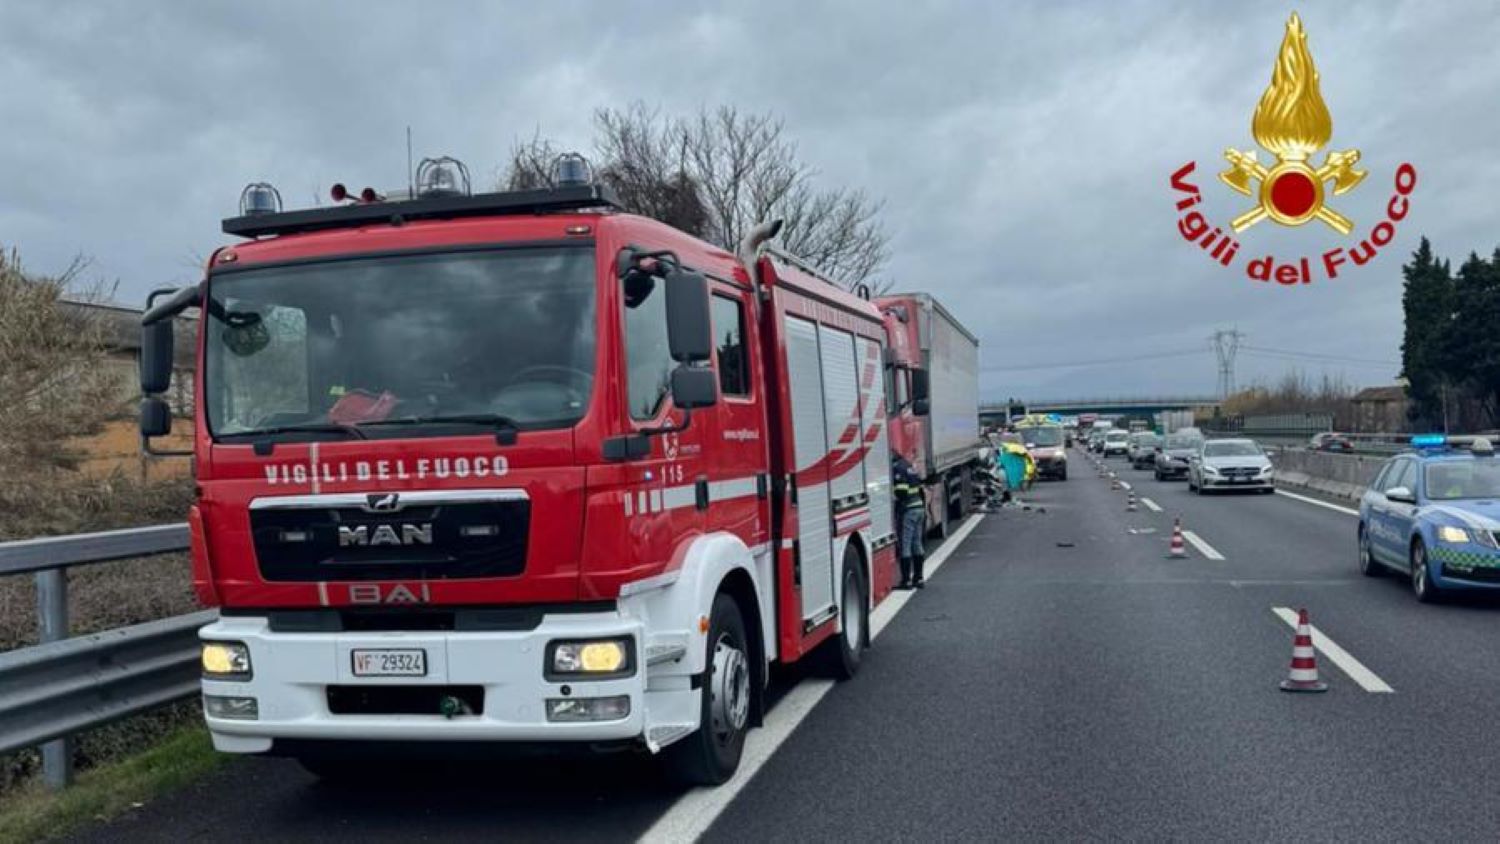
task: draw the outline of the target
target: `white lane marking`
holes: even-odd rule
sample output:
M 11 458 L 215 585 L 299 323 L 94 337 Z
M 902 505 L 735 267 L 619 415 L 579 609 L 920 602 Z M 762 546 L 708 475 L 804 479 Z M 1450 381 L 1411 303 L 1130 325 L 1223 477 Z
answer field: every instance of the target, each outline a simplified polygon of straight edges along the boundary
M 787 693 L 766 716 L 762 727 L 751 731 L 747 736 L 739 768 L 731 780 L 715 788 L 698 788 L 685 793 L 639 839 L 648 842 L 694 841 L 701 837 L 823 698 L 837 684 L 828 679 L 809 679 L 801 682 Z M 927 562 L 927 576 L 933 575 L 983 518 L 983 514 L 976 514 L 968 519 Z M 871 638 L 878 636 L 915 593 L 893 592 L 871 615 Z
M 1275 489 L 1276 494 L 1338 512 L 1358 517 L 1359 513 L 1358 509 L 1353 509 L 1334 504 L 1314 498 L 1285 491 L 1280 489 Z
M 1141 502 L 1147 509 L 1153 512 L 1161 512 L 1164 510 L 1150 498 L 1142 497 Z
M 1132 488 L 1129 482 L 1121 481 L 1121 488 L 1127 491 Z
M 1315 626 L 1309 625 L 1314 647 L 1367 692 L 1376 693 L 1392 693 L 1394 689 Z M 1272 611 L 1295 630 L 1299 620 L 1298 614 L 1290 608 L 1276 606 Z
M 1190 530 L 1183 530 L 1183 537 L 1190 543 L 1205 557 L 1209 559 L 1223 561 L 1225 557 L 1195 533 Z

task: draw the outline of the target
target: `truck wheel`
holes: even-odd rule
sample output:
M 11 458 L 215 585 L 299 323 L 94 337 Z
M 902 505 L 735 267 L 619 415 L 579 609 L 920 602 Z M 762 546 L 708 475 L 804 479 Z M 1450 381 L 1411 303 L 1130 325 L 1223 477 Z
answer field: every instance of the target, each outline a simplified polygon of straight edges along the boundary
M 1063 469 L 1061 469 L 1058 475 L 1058 481 L 1067 481 L 1067 470 L 1065 466 Z
M 868 606 L 858 553 L 852 545 L 845 546 L 840 607 L 841 632 L 823 644 L 825 667 L 836 680 L 848 680 L 858 672 L 864 650 L 868 643 Z
M 690 736 L 668 747 L 663 755 L 672 774 L 681 781 L 694 785 L 718 785 L 728 780 L 738 768 L 748 727 L 752 692 L 751 684 L 758 671 L 750 664 L 747 634 L 740 608 L 730 596 L 720 593 L 714 600 L 707 639 L 706 667 L 701 687 L 700 728 Z

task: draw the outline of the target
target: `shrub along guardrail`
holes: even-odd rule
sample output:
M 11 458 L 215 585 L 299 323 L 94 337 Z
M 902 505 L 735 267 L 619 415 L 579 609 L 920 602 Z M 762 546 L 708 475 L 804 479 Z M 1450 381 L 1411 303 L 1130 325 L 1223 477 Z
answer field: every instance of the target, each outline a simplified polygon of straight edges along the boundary
M 199 680 L 197 630 L 216 616 L 214 611 L 199 612 L 69 639 L 67 573 L 71 567 L 187 550 L 189 532 L 185 524 L 166 525 L 0 543 L 0 575 L 35 574 L 40 645 L 0 653 L 0 753 L 41 744 L 44 782 L 55 789 L 68 785 L 72 776 L 71 734 L 196 694 Z

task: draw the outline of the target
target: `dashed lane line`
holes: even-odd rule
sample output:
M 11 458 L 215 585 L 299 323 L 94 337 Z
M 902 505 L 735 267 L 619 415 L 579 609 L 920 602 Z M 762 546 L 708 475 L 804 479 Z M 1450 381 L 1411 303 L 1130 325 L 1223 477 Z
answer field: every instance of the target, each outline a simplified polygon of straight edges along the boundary
M 1183 530 L 1183 537 L 1191 544 L 1206 558 L 1211 560 L 1222 561 L 1226 558 L 1213 547 L 1191 530 Z
M 1360 514 L 1358 510 L 1338 505 L 1311 497 L 1285 491 L 1279 488 L 1275 490 L 1276 494 L 1306 503 L 1314 505 L 1356 517 Z
M 1394 689 L 1315 626 L 1309 625 L 1314 647 L 1322 653 L 1352 680 L 1367 692 L 1374 693 L 1392 693 Z M 1273 612 L 1295 630 L 1298 625 L 1299 618 L 1296 612 L 1286 607 L 1274 607 Z
M 1120 483 L 1121 489 L 1128 491 L 1132 489 L 1132 487 L 1130 483 L 1126 481 L 1121 481 Z
M 1141 502 L 1147 509 L 1153 512 L 1163 512 L 1163 508 L 1161 507 L 1150 498 L 1142 497 Z
M 783 696 L 773 709 L 766 714 L 763 726 L 747 735 L 739 768 L 731 780 L 716 788 L 698 788 L 685 793 L 641 836 L 641 842 L 694 841 L 702 836 L 809 714 L 836 684 L 828 679 L 809 679 L 801 682 Z M 872 640 L 882 632 L 894 617 L 914 596 L 916 592 L 894 592 L 870 614 L 870 636 Z M 977 513 L 968 519 L 927 561 L 926 574 L 930 577 L 938 571 L 947 559 L 984 517 Z

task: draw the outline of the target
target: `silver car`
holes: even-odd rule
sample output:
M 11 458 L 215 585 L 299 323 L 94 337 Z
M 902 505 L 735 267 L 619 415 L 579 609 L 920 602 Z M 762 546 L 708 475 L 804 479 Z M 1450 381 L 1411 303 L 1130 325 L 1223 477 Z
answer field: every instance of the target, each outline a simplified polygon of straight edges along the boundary
M 1223 439 L 1205 441 L 1189 461 L 1188 472 L 1188 490 L 1201 494 L 1212 490 L 1255 489 L 1265 493 L 1273 493 L 1273 466 L 1258 444 L 1251 439 Z

